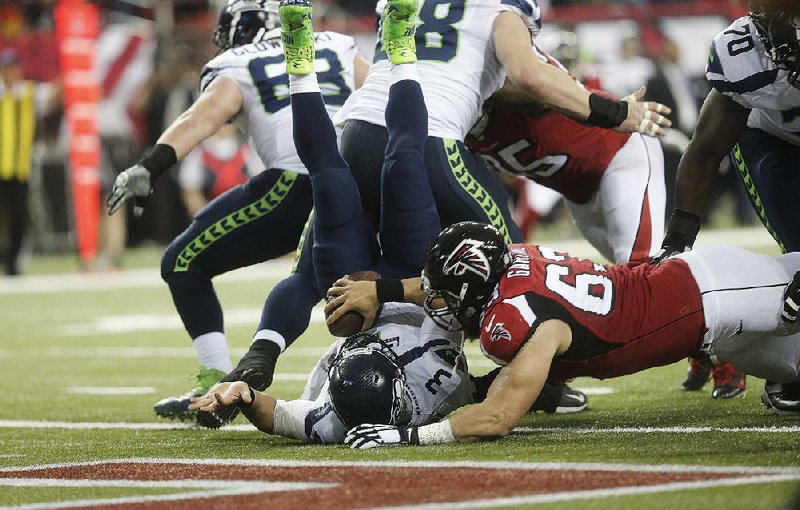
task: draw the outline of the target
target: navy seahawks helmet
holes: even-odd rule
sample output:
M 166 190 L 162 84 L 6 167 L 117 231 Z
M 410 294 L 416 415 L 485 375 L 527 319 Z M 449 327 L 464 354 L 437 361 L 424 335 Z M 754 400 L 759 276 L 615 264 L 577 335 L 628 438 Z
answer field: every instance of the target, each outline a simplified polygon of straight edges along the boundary
M 387 343 L 374 334 L 364 333 L 347 338 L 332 362 L 329 372 L 329 394 L 333 410 L 348 429 L 366 423 L 404 426 L 410 423 L 412 412 L 410 401 L 406 386 L 404 371 L 397 356 Z
M 280 26 L 278 11 L 279 3 L 275 0 L 230 0 L 227 5 L 220 13 L 217 27 L 213 35 L 213 41 L 216 46 L 223 50 L 261 41 L 267 38 L 267 34 L 272 30 Z
M 429 316 L 441 327 L 451 331 L 464 329 L 468 334 L 476 328 L 482 308 L 488 301 L 501 276 L 511 263 L 510 253 L 502 234 L 492 226 L 476 222 L 459 222 L 445 229 L 432 241 L 427 253 L 425 266 L 422 272 L 422 287 L 426 295 L 425 308 Z
M 796 88 L 800 88 L 800 14 L 791 14 L 781 10 L 773 11 L 751 12 L 750 16 L 757 30 L 758 35 L 765 47 L 769 57 L 778 68 L 789 71 L 788 82 Z

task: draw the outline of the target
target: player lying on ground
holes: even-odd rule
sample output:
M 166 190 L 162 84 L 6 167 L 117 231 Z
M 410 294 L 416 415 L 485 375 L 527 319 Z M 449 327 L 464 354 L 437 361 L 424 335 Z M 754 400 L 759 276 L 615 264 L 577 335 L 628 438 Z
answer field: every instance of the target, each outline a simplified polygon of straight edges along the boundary
M 546 381 L 564 381 L 579 376 L 616 377 L 675 362 L 703 350 L 733 364 L 745 373 L 786 383 L 800 381 L 800 326 L 795 303 L 800 302 L 800 252 L 772 258 L 731 247 L 704 248 L 665 260 L 660 264 L 601 265 L 536 245 L 506 245 L 498 231 L 489 225 L 466 222 L 445 229 L 430 247 L 422 277 L 403 281 L 404 300 L 424 304 L 430 316 L 446 329 L 462 329 L 468 338 L 479 338 L 483 353 L 503 366 L 484 402 L 439 423 L 417 428 L 362 425 L 350 431 L 346 440 L 352 447 L 371 447 L 395 444 L 422 443 L 421 438 L 436 438 L 436 442 L 470 441 L 508 435 L 524 415 Z M 331 321 L 348 310 L 357 310 L 369 319 L 379 304 L 374 289 L 378 284 L 342 279 L 330 291 Z
M 714 39 L 706 70 L 706 77 L 712 89 L 703 104 L 693 138 L 679 164 L 675 189 L 675 206 L 663 244 L 663 249 L 657 261 L 692 247 L 711 196 L 719 164 L 728 153 L 763 223 L 783 251 L 800 251 L 800 201 L 797 196 L 800 185 L 800 33 L 800 9 L 797 1 L 751 0 L 751 14 L 735 21 Z M 769 377 L 762 396 L 763 403 L 777 413 L 800 414 L 800 383 L 783 385 Z
M 255 390 L 244 382 L 224 382 L 214 387 L 207 395 L 193 400 L 189 408 L 214 413 L 224 406 L 238 405 L 248 419 L 261 430 L 310 442 L 341 443 L 348 429 L 369 421 L 408 427 L 430 423 L 462 405 L 482 399 L 489 381 L 482 377 L 473 382 L 466 370 L 461 333 L 440 329 L 420 306 L 394 303 L 383 308 L 372 330 L 335 343 L 314 367 L 301 399 L 286 402 Z M 294 136 L 299 154 L 311 176 L 316 212 L 314 262 L 327 265 L 333 262 L 339 273 L 355 264 L 379 263 L 381 269 L 391 271 L 393 265 L 407 263 L 394 257 L 378 257 L 373 235 L 350 171 L 338 153 L 335 131 L 326 114 L 316 75 L 308 61 L 308 53 L 313 54 L 310 8 L 306 2 L 285 3 L 280 10 L 290 84 Z M 384 209 L 382 239 L 394 238 L 389 244 L 414 242 L 416 234 L 436 232 L 440 227 L 429 188 L 404 185 L 427 179 L 422 159 L 427 125 L 424 99 L 416 75 L 413 54 L 397 35 L 404 33 L 410 21 L 413 25 L 414 0 L 394 1 L 384 21 L 386 46 L 393 58 L 393 81 L 386 113 L 390 136 L 386 159 L 385 191 L 400 200 L 405 207 Z M 330 284 L 325 275 L 318 275 L 321 283 Z M 416 256 L 424 257 L 424 247 L 419 247 Z M 402 227 L 411 224 L 415 230 Z
M 282 71 L 284 57 L 279 37 L 278 2 L 271 0 L 231 0 L 221 12 L 213 40 L 222 52 L 205 65 L 201 78 L 199 99 L 170 126 L 138 164 L 119 174 L 108 202 L 110 215 L 132 198 L 139 208 L 152 191 L 152 183 L 198 144 L 231 120 L 248 133 L 267 170 L 209 203 L 165 251 L 160 270 L 169 287 L 178 312 L 196 350 L 200 366 L 196 388 L 184 395 L 163 399 L 154 406 L 157 415 L 169 418 L 194 418 L 188 407 L 190 397 L 202 395 L 232 370 L 224 328 L 222 309 L 211 280 L 222 273 L 291 253 L 297 246 L 312 207 L 311 185 L 305 168 L 297 155 L 292 141 L 288 94 L 284 91 L 289 79 Z M 271 383 L 273 366 L 280 352 L 306 329 L 308 321 L 297 320 L 301 304 L 310 309 L 320 300 L 312 282 L 295 273 L 289 278 L 297 284 L 287 293 L 284 286 L 275 287 L 265 302 L 259 324 L 253 337 L 257 345 L 249 355 L 259 361 L 261 381 L 249 381 L 263 389 Z M 328 113 L 332 115 L 363 80 L 370 65 L 358 54 L 353 37 L 324 31 L 315 35 L 316 59 Z M 215 425 L 214 417 L 199 415 L 198 422 L 203 426 Z

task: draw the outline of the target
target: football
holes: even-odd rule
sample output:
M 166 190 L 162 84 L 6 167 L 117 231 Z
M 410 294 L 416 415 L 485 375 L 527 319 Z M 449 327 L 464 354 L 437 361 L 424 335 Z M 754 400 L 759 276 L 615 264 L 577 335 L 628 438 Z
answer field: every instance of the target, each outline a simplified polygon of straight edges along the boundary
M 341 317 L 332 323 L 328 325 L 329 332 L 333 335 L 339 337 L 348 337 L 360 332 L 365 319 L 363 315 L 355 311 L 348 311 Z M 374 281 L 380 278 L 379 274 L 373 271 L 360 271 L 349 275 L 350 279 L 356 281 Z

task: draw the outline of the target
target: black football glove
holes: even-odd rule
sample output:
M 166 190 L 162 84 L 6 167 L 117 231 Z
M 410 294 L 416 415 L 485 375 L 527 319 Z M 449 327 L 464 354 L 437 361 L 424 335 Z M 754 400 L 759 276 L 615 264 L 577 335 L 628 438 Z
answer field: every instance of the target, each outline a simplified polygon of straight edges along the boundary
M 350 430 L 347 435 L 344 442 L 354 449 L 364 449 L 380 447 L 408 445 L 408 444 L 419 445 L 419 439 L 416 427 L 409 427 L 409 428 L 386 425 L 374 424 L 363 424 L 355 427 Z
M 666 235 L 662 243 L 662 247 L 651 260 L 651 264 L 656 265 L 668 258 L 692 248 L 701 224 L 701 219 L 698 215 L 675 208 L 670 219 Z

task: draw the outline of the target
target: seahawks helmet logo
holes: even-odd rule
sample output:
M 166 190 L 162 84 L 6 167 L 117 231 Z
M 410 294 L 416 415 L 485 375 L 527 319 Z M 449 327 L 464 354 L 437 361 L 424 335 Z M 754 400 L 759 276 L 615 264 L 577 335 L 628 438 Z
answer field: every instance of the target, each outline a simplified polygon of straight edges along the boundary
M 480 248 L 485 244 L 483 242 L 473 239 L 464 239 L 448 257 L 444 264 L 443 269 L 444 273 L 448 275 L 461 276 L 468 272 L 471 272 L 481 277 L 484 281 L 488 281 L 490 274 L 490 263 L 486 256 Z

